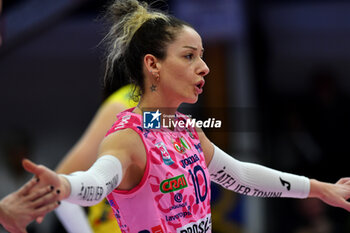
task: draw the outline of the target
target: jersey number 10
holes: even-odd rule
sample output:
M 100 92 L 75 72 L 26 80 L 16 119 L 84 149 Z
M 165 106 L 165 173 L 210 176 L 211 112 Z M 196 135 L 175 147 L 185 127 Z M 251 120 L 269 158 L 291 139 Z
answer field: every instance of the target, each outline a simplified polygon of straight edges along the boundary
M 196 204 L 199 204 L 199 201 L 204 202 L 205 198 L 206 199 L 208 192 L 208 185 L 205 173 L 203 169 L 200 165 L 196 165 L 193 169 L 193 173 L 191 170 L 188 170 L 191 175 L 192 179 L 195 189 L 196 200 Z M 200 174 L 202 174 L 205 184 L 205 189 L 203 194 L 202 191 L 201 191 L 199 183 L 198 174 L 202 173 Z

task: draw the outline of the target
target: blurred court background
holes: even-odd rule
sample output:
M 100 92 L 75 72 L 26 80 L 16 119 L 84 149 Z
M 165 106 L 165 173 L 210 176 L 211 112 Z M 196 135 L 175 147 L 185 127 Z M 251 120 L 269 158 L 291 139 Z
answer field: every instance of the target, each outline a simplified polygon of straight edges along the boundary
M 255 162 L 274 168 L 332 182 L 343 176 L 349 176 L 348 162 L 350 149 L 349 144 L 350 42 L 350 2 L 337 0 L 169 0 L 166 4 L 157 2 L 156 7 L 164 9 L 193 25 L 202 34 L 205 51 L 205 59 L 212 72 L 207 76 L 204 91 L 195 107 L 197 114 L 208 118 L 218 113 L 225 126 L 221 129 L 206 132 L 214 143 L 241 160 Z M 29 177 L 20 167 L 21 157 L 28 157 L 53 169 L 83 132 L 102 100 L 103 51 L 98 45 L 104 34 L 104 27 L 98 19 L 107 1 L 79 0 L 4 0 L 0 23 L 1 40 L 0 53 L 0 198 L 18 188 Z M 264 233 L 350 233 L 350 215 L 342 210 L 328 207 L 315 200 L 263 199 L 240 196 L 213 185 L 212 198 L 213 220 L 213 232 Z M 29 232 L 63 232 L 53 214 L 49 214 L 42 225 L 31 224 Z

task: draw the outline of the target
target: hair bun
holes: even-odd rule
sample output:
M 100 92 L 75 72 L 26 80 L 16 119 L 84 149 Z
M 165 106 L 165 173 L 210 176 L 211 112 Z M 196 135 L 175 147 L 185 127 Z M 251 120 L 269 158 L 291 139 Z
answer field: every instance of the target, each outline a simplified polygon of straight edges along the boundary
M 141 8 L 139 7 L 147 7 L 147 3 L 144 3 L 142 4 L 136 0 L 117 0 L 113 4 L 112 3 L 108 9 L 108 14 L 109 18 L 113 21 L 118 21 L 123 18 L 127 15 L 129 14 L 133 14 L 135 12 Z

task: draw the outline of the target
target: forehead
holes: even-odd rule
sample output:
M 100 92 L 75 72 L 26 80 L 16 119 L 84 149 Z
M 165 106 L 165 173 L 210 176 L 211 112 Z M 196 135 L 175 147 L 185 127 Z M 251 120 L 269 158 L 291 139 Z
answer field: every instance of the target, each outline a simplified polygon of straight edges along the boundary
M 184 46 L 189 46 L 194 47 L 200 50 L 202 50 L 203 49 L 202 42 L 200 35 L 192 28 L 187 26 L 184 26 L 182 30 L 180 30 L 175 40 L 170 44 L 168 49 L 178 49 L 183 47 Z

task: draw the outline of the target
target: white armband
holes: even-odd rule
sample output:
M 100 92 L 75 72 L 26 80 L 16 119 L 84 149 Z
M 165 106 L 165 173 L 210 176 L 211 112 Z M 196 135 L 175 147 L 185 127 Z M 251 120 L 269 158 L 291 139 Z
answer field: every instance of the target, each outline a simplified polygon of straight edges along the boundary
M 103 200 L 103 199 L 119 185 L 122 179 L 122 166 L 118 158 L 114 156 L 110 155 L 104 155 L 97 160 L 90 169 L 84 172 L 75 172 L 69 175 L 62 175 L 69 181 L 71 188 L 71 192 L 69 196 L 66 201 L 74 203 L 83 206 L 91 206 L 96 204 Z
M 283 197 L 304 198 L 308 197 L 310 187 L 310 183 L 309 179 L 305 177 L 282 172 L 259 165 L 251 163 L 242 162 L 235 159 L 214 145 L 214 154 L 212 160 L 209 165 L 208 168 L 210 174 L 211 180 L 227 189 L 246 195 L 260 197 Z
M 67 232 L 68 233 L 93 233 L 93 231 L 88 221 L 86 214 L 81 206 L 65 201 L 62 201 L 59 207 L 55 209 L 55 211 L 56 215 L 64 227 Z

